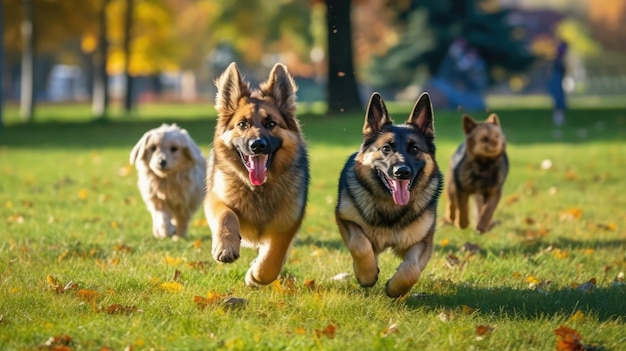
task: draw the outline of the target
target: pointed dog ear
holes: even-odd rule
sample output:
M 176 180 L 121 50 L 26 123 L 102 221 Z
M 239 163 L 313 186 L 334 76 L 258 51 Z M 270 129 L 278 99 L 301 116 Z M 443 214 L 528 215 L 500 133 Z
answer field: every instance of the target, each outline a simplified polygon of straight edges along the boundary
M 417 100 L 407 121 L 407 123 L 415 126 L 426 136 L 430 137 L 434 137 L 435 133 L 434 128 L 434 115 L 430 98 L 428 93 L 423 92 Z
M 145 154 L 146 146 L 150 136 L 152 134 L 152 130 L 145 132 L 141 139 L 137 142 L 133 148 L 130 153 L 129 161 L 131 165 L 135 165 L 138 161 L 144 158 Z
M 497 126 L 500 126 L 500 122 L 498 117 L 496 113 L 491 113 L 486 120 L 487 123 L 489 123 L 493 124 Z
M 201 151 L 197 145 L 193 140 L 187 131 L 187 130 L 181 128 L 180 131 L 184 138 L 185 146 L 184 150 L 186 155 L 195 163 L 199 163 L 203 161 L 204 157 Z
M 220 117 L 228 116 L 229 117 L 233 115 L 238 105 L 239 101 L 242 97 L 249 97 L 251 93 L 248 83 L 244 81 L 235 62 L 232 62 L 216 81 L 215 84 L 217 88 L 215 107 Z
M 367 107 L 363 129 L 363 135 L 365 139 L 373 136 L 381 131 L 384 125 L 393 123 L 388 113 L 386 106 L 382 97 L 378 92 L 374 92 L 371 96 Z
M 463 128 L 464 132 L 466 135 L 471 133 L 477 125 L 477 123 L 472 117 L 468 115 L 464 115 L 463 118 Z
M 296 113 L 296 98 L 297 86 L 292 76 L 288 73 L 287 66 L 277 62 L 271 70 L 267 81 L 260 84 L 260 89 L 263 95 L 272 98 L 282 113 L 288 117 L 295 117 Z

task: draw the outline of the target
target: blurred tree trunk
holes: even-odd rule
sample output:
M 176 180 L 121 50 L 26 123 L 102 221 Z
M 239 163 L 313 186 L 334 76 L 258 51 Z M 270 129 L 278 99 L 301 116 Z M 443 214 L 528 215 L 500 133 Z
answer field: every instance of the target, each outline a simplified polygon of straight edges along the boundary
M 99 35 L 97 48 L 94 57 L 94 65 L 95 67 L 94 74 L 92 104 L 92 114 L 98 119 L 106 118 L 109 101 L 108 85 L 107 62 L 108 49 L 106 8 L 110 0 L 102 0 L 100 10 L 98 14 Z
M 125 96 L 125 101 L 124 106 L 127 113 L 131 112 L 133 105 L 133 78 L 130 72 L 131 44 L 131 40 L 133 20 L 134 4 L 134 0 L 126 0 L 127 7 L 126 10 L 126 15 L 124 27 L 124 41 L 123 46 L 125 57 L 125 69 L 124 67 L 126 83 Z
M 26 121 L 31 121 L 33 117 L 34 101 L 34 51 L 33 4 L 32 0 L 22 0 L 24 15 L 21 26 L 23 45 L 21 67 L 21 81 L 20 104 L 20 114 L 22 119 Z
M 328 113 L 337 113 L 362 111 L 362 108 L 355 76 L 353 64 L 352 38 L 351 27 L 351 0 L 326 0 L 327 14 L 328 56 L 328 84 L 327 91 Z

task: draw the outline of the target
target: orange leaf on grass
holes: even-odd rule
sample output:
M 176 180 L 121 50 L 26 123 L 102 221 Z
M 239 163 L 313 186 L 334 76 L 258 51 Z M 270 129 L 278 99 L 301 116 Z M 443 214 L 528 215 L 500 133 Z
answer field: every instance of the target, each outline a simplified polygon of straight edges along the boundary
M 101 310 L 109 314 L 130 314 L 136 312 L 141 312 L 137 307 L 133 306 L 117 304 L 112 304 L 107 307 Z
M 326 336 L 329 338 L 333 339 L 335 336 L 337 327 L 333 324 L 329 324 L 323 329 L 315 329 L 315 335 L 318 339 L 322 336 Z
M 578 219 L 580 219 L 582 215 L 582 210 L 579 208 L 571 208 L 561 212 L 560 211 L 559 218 L 562 221 L 572 221 Z
M 581 351 L 585 350 L 585 346 L 581 343 L 582 337 L 579 332 L 575 330 L 565 326 L 561 326 L 553 331 L 557 336 L 557 343 L 556 347 L 557 351 Z
M 315 290 L 316 287 L 315 280 L 307 278 L 306 278 L 304 282 L 304 286 L 308 288 L 310 290 Z
M 477 325 L 476 332 L 477 336 L 484 336 L 487 334 L 492 332 L 493 330 L 493 328 L 491 326 L 487 325 L 479 325 L 478 327 Z
M 565 178 L 568 180 L 574 181 L 578 179 L 578 175 L 573 171 L 568 169 L 565 174 Z
M 84 301 L 89 302 L 94 301 L 99 295 L 98 291 L 86 289 L 81 289 L 76 292 L 76 293 L 78 297 Z

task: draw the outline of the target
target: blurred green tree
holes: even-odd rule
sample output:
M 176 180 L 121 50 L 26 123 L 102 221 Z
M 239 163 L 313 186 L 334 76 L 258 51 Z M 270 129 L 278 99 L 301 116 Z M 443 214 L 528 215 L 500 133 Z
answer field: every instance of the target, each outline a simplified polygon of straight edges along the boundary
M 535 59 L 525 46 L 523 30 L 509 23 L 508 18 L 509 12 L 496 6 L 492 6 L 494 2 L 486 0 L 412 0 L 409 5 L 397 12 L 397 20 L 401 23 L 402 33 L 396 45 L 391 47 L 386 54 L 375 57 L 369 71 L 368 79 L 374 87 L 396 90 L 401 89 L 411 84 L 420 83 L 428 74 L 432 75 L 436 73 L 451 44 L 457 39 L 463 39 L 470 45 L 476 49 L 485 61 L 491 82 L 504 78 L 506 73 L 524 71 Z

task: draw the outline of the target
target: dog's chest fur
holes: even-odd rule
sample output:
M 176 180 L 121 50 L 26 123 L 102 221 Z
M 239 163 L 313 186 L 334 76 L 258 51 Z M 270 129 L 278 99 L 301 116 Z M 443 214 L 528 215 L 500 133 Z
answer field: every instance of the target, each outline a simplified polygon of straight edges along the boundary
M 299 223 L 303 215 L 307 196 L 301 189 L 308 186 L 308 174 L 303 172 L 286 172 L 278 174 L 269 171 L 267 182 L 260 186 L 252 186 L 242 178 L 242 173 L 236 171 L 230 167 L 228 163 L 223 160 L 217 160 L 213 151 L 209 158 L 207 189 L 216 196 L 235 212 L 239 218 L 242 234 L 245 239 L 250 238 L 253 242 L 266 231 L 290 229 Z M 305 151 L 301 150 L 298 160 L 290 166 L 296 168 L 307 164 Z M 238 160 L 234 162 L 242 162 Z
M 155 208 L 159 210 L 173 210 L 176 212 L 190 212 L 198 208 L 203 198 L 204 189 L 198 184 L 202 184 L 203 172 L 197 167 L 191 172 L 178 172 L 171 174 L 164 178 L 159 177 L 153 174 L 149 176 L 143 172 L 139 174 L 147 179 L 143 180 L 140 179 L 138 183 L 145 201 L 149 201 L 154 204 Z
M 474 193 L 487 192 L 494 188 L 501 187 L 506 177 L 508 170 L 508 160 L 506 152 L 494 158 L 475 158 L 468 154 L 466 148 L 466 144 L 462 143 L 458 148 L 453 158 L 452 163 L 454 178 L 457 188 L 461 191 L 473 194 Z
M 377 184 L 364 184 L 367 180 L 359 179 L 353 168 L 349 168 L 345 175 L 345 185 L 339 194 L 340 200 L 336 209 L 342 219 L 353 222 L 361 227 L 364 233 L 372 243 L 376 252 L 380 252 L 389 247 L 400 251 L 411 246 L 420 241 L 432 231 L 435 225 L 437 200 L 441 189 L 442 177 L 440 171 L 427 172 L 428 176 L 418 177 L 411 192 L 412 199 L 407 206 L 396 206 L 389 195 L 374 188 Z

